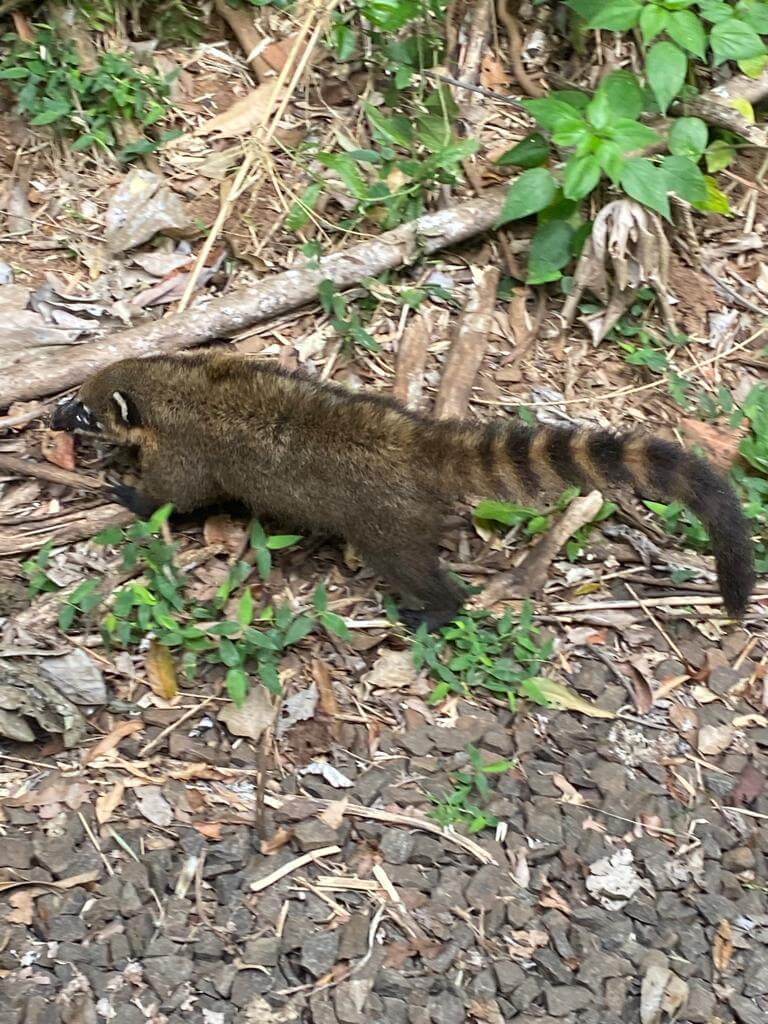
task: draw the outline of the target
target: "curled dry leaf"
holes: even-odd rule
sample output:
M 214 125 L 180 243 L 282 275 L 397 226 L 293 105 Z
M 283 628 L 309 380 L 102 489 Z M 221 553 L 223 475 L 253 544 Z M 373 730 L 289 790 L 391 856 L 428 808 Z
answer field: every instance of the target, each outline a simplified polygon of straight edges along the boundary
M 84 752 L 81 764 L 86 765 L 92 762 L 97 758 L 115 749 L 122 740 L 144 729 L 144 723 L 139 720 L 127 720 L 118 724 L 108 735 L 104 737 L 88 751 Z
M 370 671 L 363 676 L 363 681 L 369 684 L 373 689 L 386 689 L 413 692 L 419 679 L 420 674 L 415 668 L 410 650 L 399 651 L 391 650 L 384 650 L 376 660 Z
M 218 718 L 227 728 L 232 735 L 251 738 L 254 742 L 259 740 L 266 729 L 272 725 L 275 719 L 276 711 L 266 689 L 260 685 L 253 685 L 250 690 L 243 704 L 239 707 L 234 704 L 226 705 L 218 714 Z
M 734 730 L 732 726 L 727 724 L 718 726 L 706 725 L 699 730 L 697 746 L 700 754 L 704 756 L 715 756 L 724 752 L 730 745 L 734 737 Z
M 99 824 L 103 824 L 109 821 L 117 807 L 119 806 L 123 799 L 125 788 L 123 783 L 117 782 L 108 793 L 103 794 L 96 799 L 95 810 L 96 818 Z
M 244 97 L 234 102 L 228 109 L 213 117 L 196 128 L 193 134 L 197 136 L 205 136 L 215 133 L 224 138 L 240 138 L 257 126 L 264 124 L 279 97 L 276 93 L 277 82 L 272 80 L 261 84 Z
M 562 774 L 556 773 L 552 775 L 552 781 L 563 794 L 563 802 L 576 805 L 580 805 L 584 803 L 584 799 L 567 779 Z
M 178 682 L 175 664 L 169 648 L 152 639 L 150 642 L 145 661 L 145 667 L 149 684 L 153 692 L 165 701 L 171 701 L 178 696 Z
M 45 460 L 62 469 L 74 471 L 76 467 L 74 436 L 60 431 L 55 432 L 49 431 L 43 437 L 41 444 L 41 451 Z
M 145 786 L 136 788 L 134 792 L 139 811 L 147 820 L 159 827 L 168 827 L 173 821 L 174 816 L 172 808 L 163 795 L 159 786 Z
M 714 938 L 712 952 L 714 966 L 719 973 L 723 974 L 727 973 L 729 968 L 734 949 L 733 942 L 731 925 L 727 919 L 723 919 L 718 927 Z

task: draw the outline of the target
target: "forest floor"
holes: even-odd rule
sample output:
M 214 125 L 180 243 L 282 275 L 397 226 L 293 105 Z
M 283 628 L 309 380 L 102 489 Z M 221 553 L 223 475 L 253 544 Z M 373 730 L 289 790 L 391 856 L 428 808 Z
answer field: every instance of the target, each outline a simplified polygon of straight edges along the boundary
M 220 665 L 187 678 L 154 642 L 104 647 L 94 610 L 59 629 L 61 602 L 89 578 L 124 584 L 123 546 L 93 544 L 94 533 L 132 520 L 86 484 L 115 473 L 114 456 L 86 441 L 68 442 L 45 426 L 55 395 L 12 402 L 0 428 L 0 1024 L 246 1024 L 462 1024 L 763 1023 L 768 1017 L 768 667 L 762 582 L 743 624 L 724 618 L 709 556 L 688 547 L 639 501 L 619 495 L 615 511 L 551 558 L 545 584 L 532 596 L 530 628 L 519 624 L 524 602 L 513 596 L 494 604 L 495 619 L 474 618 L 474 636 L 424 644 L 428 661 L 417 668 L 411 638 L 387 620 L 386 590 L 338 546 L 301 544 L 271 550 L 271 572 L 239 578 L 223 617 L 237 619 L 247 587 L 258 610 L 281 605 L 310 614 L 320 583 L 344 628 L 314 629 L 279 656 L 280 703 L 255 681 L 242 710 L 229 701 Z M 516 265 L 527 243 L 514 229 L 485 235 L 347 294 L 342 317 L 315 303 L 237 334 L 233 347 L 342 384 L 398 395 L 429 412 L 442 386 L 455 399 L 462 382 L 441 377 L 462 307 L 487 293 L 488 267 L 501 267 L 501 283 L 483 309 L 482 358 L 465 414 L 482 420 L 526 406 L 539 418 L 648 430 L 702 446 L 724 467 L 735 461 L 742 432 L 728 416 L 764 379 L 766 185 L 759 160 L 747 152 L 727 174 L 732 216 L 695 217 L 699 254 L 673 243 L 664 290 L 686 343 L 669 346 L 653 294 L 643 290 L 606 339 L 591 343 L 586 304 L 564 338 L 559 329 L 564 296 L 559 283 L 528 289 Z M 163 199 L 148 210 L 123 190 L 127 172 L 109 160 L 76 154 L 0 111 L 0 169 L 5 175 L 6 224 L 0 254 L 0 359 L 23 381 L 27 359 L 77 351 L 91 339 L 154 320 L 180 304 L 205 231 L 227 198 L 221 182 L 243 153 L 232 136 L 255 125 L 265 95 L 233 41 L 160 54 L 183 67 L 172 99 L 185 135 L 149 160 Z M 192 298 L 193 308 L 300 262 L 300 242 L 338 243 L 326 224 L 350 211 L 349 196 L 333 181 L 318 220 L 298 236 L 286 227 L 286 211 L 309 180 L 286 148 L 323 132 L 364 149 L 360 92 L 375 100 L 374 84 L 334 72 L 326 54 L 291 99 L 266 171 L 236 203 Z M 248 518 L 228 509 L 163 526 L 159 543 L 174 542 L 189 601 L 212 602 L 248 549 Z M 523 510 L 501 529 L 464 506 L 446 538 L 444 560 L 469 583 L 483 586 L 537 549 L 534 515 Z M 496 624 L 505 609 L 513 617 L 501 626 L 563 688 L 554 707 L 502 699 L 476 681 L 503 649 Z M 527 116 L 503 102 L 476 95 L 460 111 L 487 154 L 500 154 L 531 131 Z M 516 90 L 504 46 L 492 46 L 475 80 L 484 88 Z M 474 672 L 472 685 L 430 698 L 439 679 L 429 658 Z M 504 181 L 508 170 L 478 156 L 472 185 L 479 192 Z M 473 195 L 468 185 L 434 187 L 428 205 L 449 207 Z M 379 347 L 372 352 L 338 327 L 353 309 Z

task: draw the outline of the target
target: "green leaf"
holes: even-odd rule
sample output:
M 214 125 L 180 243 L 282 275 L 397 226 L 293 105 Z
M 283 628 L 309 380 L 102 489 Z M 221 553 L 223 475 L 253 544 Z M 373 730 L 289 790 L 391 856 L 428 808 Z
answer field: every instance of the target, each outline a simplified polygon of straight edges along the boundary
M 707 188 L 705 175 L 700 170 L 695 162 L 688 157 L 672 155 L 664 158 L 662 162 L 662 168 L 666 172 L 668 181 L 668 189 L 686 201 L 691 203 L 707 201 Z
M 738 59 L 737 64 L 741 72 L 751 78 L 756 79 L 762 75 L 768 65 L 768 54 L 763 54 L 754 58 Z
M 73 624 L 77 610 L 74 605 L 66 602 L 61 608 L 58 614 L 58 626 L 61 631 L 66 633 Z
M 285 227 L 290 231 L 298 231 L 306 225 L 310 218 L 310 214 L 314 209 L 323 187 L 323 182 L 315 182 L 307 187 L 297 199 L 293 202 L 285 219 Z
M 560 271 L 569 261 L 571 257 L 570 246 L 573 230 L 566 221 L 556 220 L 539 225 L 532 240 L 529 254 L 527 283 L 531 285 L 541 284 L 550 281 L 558 280 L 561 275 Z
M 323 583 L 319 583 L 315 589 L 313 597 L 313 605 L 316 611 L 321 613 L 327 611 L 328 601 L 327 589 Z
M 621 32 L 634 27 L 638 22 L 642 7 L 641 0 L 609 0 L 609 2 L 600 4 L 600 10 L 592 16 L 588 23 L 588 28 L 599 29 L 604 29 Z
M 237 621 L 243 627 L 249 626 L 252 622 L 254 606 L 253 595 L 250 587 L 246 587 L 238 603 L 237 614 Z
M 314 627 L 314 623 L 309 616 L 303 615 L 294 619 L 285 634 L 283 642 L 286 647 L 296 643 L 311 633 Z
M 733 162 L 736 157 L 736 150 L 731 144 L 721 139 L 716 139 L 710 143 L 705 152 L 705 157 L 707 169 L 710 173 L 715 173 L 727 167 Z
M 609 73 L 602 79 L 597 93 L 603 94 L 607 97 L 610 109 L 614 116 L 636 120 L 643 108 L 643 92 L 637 78 L 632 72 L 621 69 Z
M 621 178 L 621 186 L 630 197 L 658 212 L 666 219 L 670 219 L 669 203 L 667 194 L 668 188 L 668 181 L 666 173 L 646 158 L 636 157 L 628 160 L 623 168 Z
M 643 41 L 646 45 L 663 32 L 667 24 L 670 14 L 667 10 L 654 4 L 646 4 L 640 14 L 639 23 L 642 35 Z
M 324 628 L 329 632 L 345 640 L 351 640 L 351 633 L 348 627 L 342 618 L 334 613 L 325 611 L 320 613 L 319 618 Z
M 341 62 L 347 61 L 353 54 L 356 47 L 356 34 L 345 23 L 337 23 L 332 28 L 331 33 L 336 54 L 336 59 Z
M 231 668 L 237 667 L 241 665 L 242 660 L 240 652 L 237 647 L 232 641 L 225 637 L 221 639 L 219 647 L 219 655 L 223 663 L 227 666 Z
M 687 58 L 681 49 L 673 43 L 663 41 L 653 45 L 649 50 L 646 59 L 646 71 L 648 82 L 662 113 L 666 113 L 668 106 L 678 94 L 684 83 L 687 70 Z
M 597 130 L 604 130 L 611 123 L 612 113 L 609 97 L 605 90 L 598 90 L 594 97 L 586 109 L 586 114 L 589 121 Z
M 625 161 L 624 151 L 619 145 L 612 141 L 604 140 L 600 144 L 595 154 L 600 162 L 600 167 L 610 179 L 613 184 L 618 185 L 620 181 L 621 174 Z
M 406 149 L 411 150 L 414 140 L 413 128 L 406 117 L 388 118 L 381 114 L 379 110 L 368 103 L 364 103 L 363 108 L 368 119 L 374 130 L 374 135 L 378 140 L 401 146 Z
M 156 510 L 147 521 L 152 533 L 156 533 L 166 524 L 172 513 L 173 507 L 173 503 L 166 503 Z
M 626 153 L 638 149 L 643 149 L 659 141 L 659 135 L 656 130 L 637 121 L 624 118 L 620 118 L 614 121 L 610 134 L 613 142 Z
M 239 707 L 244 703 L 249 687 L 247 674 L 240 668 L 232 668 L 226 673 L 225 683 L 227 692 L 234 703 Z
M 506 526 L 511 526 L 520 521 L 520 510 L 518 506 L 505 502 L 494 500 L 484 500 L 477 505 L 473 513 L 475 520 L 496 522 Z
M 100 545 L 107 545 L 112 546 L 117 545 L 123 540 L 123 532 L 121 528 L 117 527 L 108 527 L 100 532 L 93 538 L 94 542 Z
M 368 186 L 356 163 L 349 155 L 341 153 L 319 153 L 316 158 L 320 163 L 334 171 L 353 197 L 359 200 L 368 197 Z
M 695 160 L 699 159 L 707 146 L 708 136 L 708 127 L 702 119 L 695 117 L 681 117 L 674 121 L 669 133 L 668 144 L 670 152 L 676 156 L 688 157 Z
M 706 32 L 698 16 L 690 10 L 683 10 L 670 12 L 666 30 L 668 35 L 678 44 L 701 59 L 705 57 L 706 47 Z
M 49 106 L 30 120 L 30 124 L 34 126 L 43 126 L 51 124 L 59 120 L 71 112 L 71 107 L 69 103 L 65 102 L 54 103 Z
M 757 32 L 744 22 L 734 17 L 714 25 L 710 33 L 710 43 L 716 65 L 730 59 L 746 59 L 759 57 L 766 52 L 766 47 Z
M 511 186 L 507 193 L 501 213 L 495 225 L 498 227 L 511 221 L 528 216 L 541 210 L 551 202 L 556 192 L 556 185 L 552 174 L 544 168 L 538 167 L 524 171 Z
M 272 535 L 267 540 L 267 548 L 271 550 L 280 550 L 292 546 L 302 539 L 302 535 Z
M 261 679 L 266 688 L 274 694 L 281 694 L 281 686 L 278 671 L 276 665 L 271 661 L 261 661 L 258 666 L 258 672 Z
M 255 556 L 257 568 L 260 576 L 263 581 L 267 580 L 271 572 L 272 562 L 270 551 L 265 547 L 260 547 L 255 550 Z
M 760 34 L 768 34 L 768 4 L 763 0 L 740 0 L 736 6 L 737 16 Z
M 523 105 L 530 115 L 535 118 L 539 125 L 550 132 L 554 130 L 558 121 L 565 117 L 573 117 L 576 109 L 573 105 L 562 100 L 551 97 L 539 99 L 522 100 Z
M 599 182 L 601 174 L 600 159 L 594 154 L 588 154 L 584 156 L 571 158 L 566 164 L 563 182 L 563 193 L 567 199 L 580 200 L 591 192 Z
M 592 135 L 586 122 L 574 112 L 557 120 L 551 139 L 556 146 L 567 147 L 575 146 L 585 138 Z
M 549 146 L 544 136 L 539 133 L 533 133 L 498 158 L 497 165 L 502 166 L 517 166 L 523 168 L 537 167 L 546 162 L 549 156 Z
M 258 520 L 253 520 L 250 527 L 249 538 L 249 543 L 252 548 L 265 547 L 267 542 L 267 536 L 263 528 Z M 332 282 L 328 281 L 322 281 L 319 287 L 321 290 L 327 285 L 333 286 Z

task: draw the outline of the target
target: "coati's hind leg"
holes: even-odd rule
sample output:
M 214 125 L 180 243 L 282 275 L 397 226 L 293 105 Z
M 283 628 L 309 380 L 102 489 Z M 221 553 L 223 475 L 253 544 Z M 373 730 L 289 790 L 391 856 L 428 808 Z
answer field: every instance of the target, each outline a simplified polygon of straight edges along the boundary
M 371 545 L 360 539 L 354 542 L 364 560 L 398 591 L 406 606 L 399 608 L 400 620 L 413 632 L 425 623 L 430 632 L 450 623 L 459 612 L 465 599 L 465 592 L 440 566 L 437 545 L 435 541 L 409 539 L 404 543 L 402 537 L 396 537 L 389 546 Z
M 159 450 L 143 455 L 141 462 L 141 480 L 138 489 L 120 483 L 109 490 L 114 500 L 128 508 L 141 518 L 147 518 L 158 508 L 167 503 L 173 504 L 175 512 L 185 513 L 213 503 L 221 496 L 206 470 L 197 463 L 176 452 Z

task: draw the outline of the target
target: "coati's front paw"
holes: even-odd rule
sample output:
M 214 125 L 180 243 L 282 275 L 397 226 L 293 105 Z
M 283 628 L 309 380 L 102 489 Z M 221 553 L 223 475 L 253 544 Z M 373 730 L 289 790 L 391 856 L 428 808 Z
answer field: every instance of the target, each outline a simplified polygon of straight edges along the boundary
M 449 624 L 458 614 L 459 609 L 454 607 L 447 609 L 437 609 L 433 608 L 418 610 L 399 608 L 398 613 L 400 621 L 409 631 L 416 633 L 422 625 L 426 625 L 428 632 L 433 632 Z
M 148 518 L 158 508 L 157 504 L 144 496 L 135 488 L 122 484 L 112 484 L 108 491 L 110 498 L 115 502 L 127 508 L 140 518 Z

